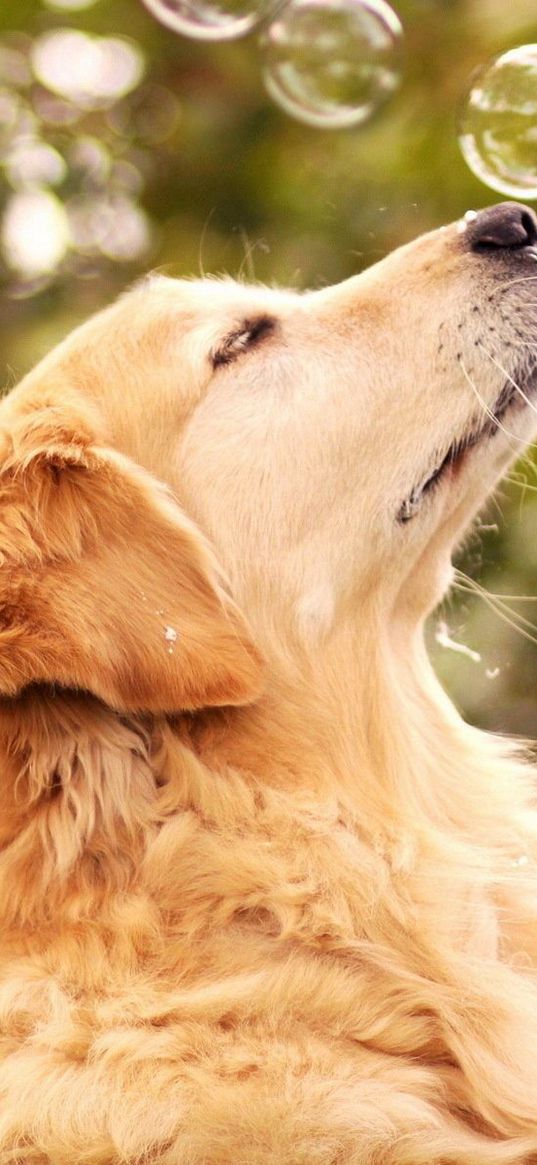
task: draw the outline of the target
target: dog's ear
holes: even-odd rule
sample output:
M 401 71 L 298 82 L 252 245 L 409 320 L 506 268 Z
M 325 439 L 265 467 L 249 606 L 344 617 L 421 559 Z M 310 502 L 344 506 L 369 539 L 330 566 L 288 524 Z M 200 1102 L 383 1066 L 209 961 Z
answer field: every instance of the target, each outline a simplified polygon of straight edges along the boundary
M 96 444 L 91 425 L 60 416 L 53 408 L 21 417 L 0 435 L 0 694 L 15 695 L 34 682 L 90 691 L 116 710 L 166 712 L 249 702 L 261 693 L 262 663 L 242 616 L 227 594 L 209 548 L 164 487 L 127 458 Z

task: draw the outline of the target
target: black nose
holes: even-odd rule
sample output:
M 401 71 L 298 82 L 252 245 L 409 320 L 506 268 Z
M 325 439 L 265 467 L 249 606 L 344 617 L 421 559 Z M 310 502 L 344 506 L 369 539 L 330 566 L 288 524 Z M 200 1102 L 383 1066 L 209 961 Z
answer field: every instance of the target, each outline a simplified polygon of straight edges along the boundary
M 472 250 L 479 252 L 503 249 L 518 249 L 535 245 L 537 241 L 537 216 L 528 206 L 513 202 L 505 202 L 479 211 L 474 218 L 467 218 L 466 236 Z

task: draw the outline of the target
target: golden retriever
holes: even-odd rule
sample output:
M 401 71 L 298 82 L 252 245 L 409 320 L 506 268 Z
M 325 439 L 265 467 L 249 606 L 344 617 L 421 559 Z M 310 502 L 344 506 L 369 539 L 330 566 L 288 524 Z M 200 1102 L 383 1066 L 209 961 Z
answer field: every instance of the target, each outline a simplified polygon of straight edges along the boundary
M 423 237 L 339 286 L 301 295 L 222 281 L 183 282 L 152 276 L 75 332 L 7 397 L 0 408 L 0 921 L 0 1165 L 518 1165 L 537 1161 L 537 824 L 534 771 L 511 745 L 463 723 L 434 678 L 423 647 L 423 619 L 450 586 L 452 549 L 492 486 L 536 428 L 537 220 L 524 206 L 504 203 Z

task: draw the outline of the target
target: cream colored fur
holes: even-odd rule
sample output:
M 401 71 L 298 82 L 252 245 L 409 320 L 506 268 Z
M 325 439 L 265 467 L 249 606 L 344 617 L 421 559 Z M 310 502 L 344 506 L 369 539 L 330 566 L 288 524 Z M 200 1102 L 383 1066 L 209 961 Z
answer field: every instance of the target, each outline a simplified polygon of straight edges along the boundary
M 535 338 L 534 284 L 517 277 L 513 259 L 472 255 L 455 225 L 425 237 L 339 287 L 301 296 L 222 282 L 147 281 L 72 335 L 6 398 L 0 413 L 0 758 L 0 1164 L 9 1165 L 525 1165 L 537 1161 L 537 826 L 534 773 L 510 744 L 465 725 L 437 685 L 423 647 L 423 620 L 450 584 L 452 548 L 513 455 L 532 436 L 532 409 L 511 408 L 496 436 L 480 441 L 405 523 L 396 517 L 406 497 L 494 405 L 523 345 Z M 256 340 L 253 324 L 269 319 Z

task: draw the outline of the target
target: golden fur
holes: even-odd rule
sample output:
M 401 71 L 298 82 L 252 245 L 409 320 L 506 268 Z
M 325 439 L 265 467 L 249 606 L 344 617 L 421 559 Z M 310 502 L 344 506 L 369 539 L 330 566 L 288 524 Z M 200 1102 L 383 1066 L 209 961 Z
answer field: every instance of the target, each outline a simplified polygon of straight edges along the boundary
M 511 408 L 499 433 L 476 444 L 410 522 L 397 521 L 399 505 L 482 415 L 470 386 L 491 410 L 522 343 L 535 337 L 534 282 L 526 286 L 514 257 L 471 254 L 461 230 L 451 227 L 424 237 L 342 286 L 302 296 L 221 282 L 146 281 L 66 340 L 3 403 L 0 414 L 0 920 L 0 1164 L 14 1165 L 518 1165 L 537 1162 L 537 826 L 534 773 L 509 744 L 463 724 L 434 679 L 423 646 L 422 621 L 449 584 L 451 548 L 532 426 L 530 408 Z

